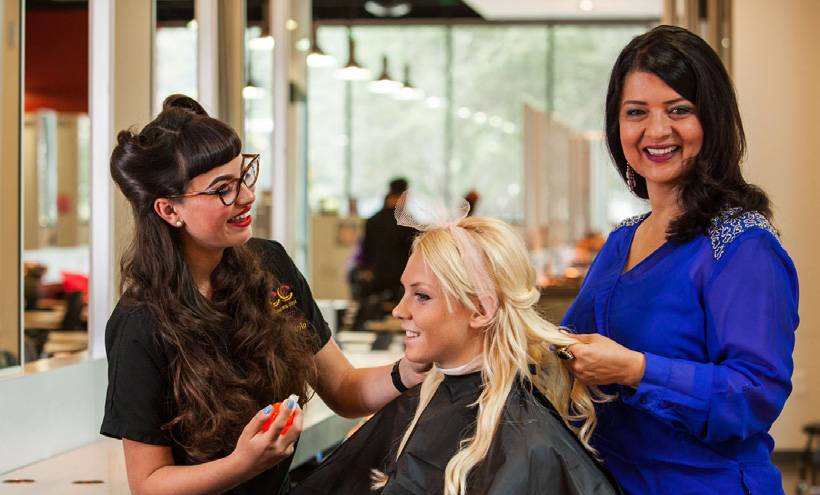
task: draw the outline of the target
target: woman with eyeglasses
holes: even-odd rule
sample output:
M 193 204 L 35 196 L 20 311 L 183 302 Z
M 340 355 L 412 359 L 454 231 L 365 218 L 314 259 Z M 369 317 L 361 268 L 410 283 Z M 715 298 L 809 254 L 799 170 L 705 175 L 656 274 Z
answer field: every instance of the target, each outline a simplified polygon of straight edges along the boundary
M 303 427 L 302 406 L 312 387 L 336 413 L 351 417 L 369 414 L 398 396 L 402 388 L 422 382 L 424 366 L 403 359 L 391 366 L 354 370 L 333 340 L 304 279 L 280 243 L 251 238 L 251 214 L 259 168 L 259 155 L 240 154 L 241 142 L 234 129 L 208 115 L 195 100 L 181 95 L 167 97 L 162 112 L 139 132 L 120 131 L 111 159 L 111 175 L 133 208 L 134 235 L 121 263 L 122 295 L 105 329 L 109 381 L 101 434 L 122 439 L 130 488 L 136 494 L 277 493 L 287 491 L 287 475 L 295 443 Z M 300 401 L 286 400 L 277 415 L 271 405 L 295 393 Z

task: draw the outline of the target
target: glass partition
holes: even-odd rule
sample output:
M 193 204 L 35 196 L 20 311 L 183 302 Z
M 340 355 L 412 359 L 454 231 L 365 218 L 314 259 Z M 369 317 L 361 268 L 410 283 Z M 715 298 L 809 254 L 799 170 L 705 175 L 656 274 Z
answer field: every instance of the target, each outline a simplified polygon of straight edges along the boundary
M 471 189 L 481 195 L 475 209 L 477 213 L 497 216 L 518 224 L 523 219 L 522 114 L 524 103 L 543 108 L 547 105 L 547 55 L 549 47 L 548 30 L 545 26 L 525 26 L 508 25 L 504 26 L 453 26 L 453 88 L 454 112 L 453 155 L 450 165 L 451 176 L 450 191 L 455 196 L 465 196 Z
M 362 217 L 370 216 L 380 208 L 390 177 L 405 176 L 414 188 L 453 199 L 477 192 L 476 212 L 522 223 L 525 180 L 523 174 L 523 109 L 525 105 L 550 113 L 575 133 L 600 133 L 603 129 L 603 103 L 610 69 L 619 50 L 633 37 L 650 27 L 646 22 L 610 24 L 527 24 L 347 26 L 335 25 L 318 26 L 316 38 L 322 51 L 336 58 L 336 66 L 311 66 L 309 70 L 308 185 L 309 202 L 312 212 L 349 214 L 348 204 L 353 203 Z M 607 154 L 599 151 L 600 135 L 591 138 L 590 167 L 594 172 L 593 203 L 579 210 L 596 216 L 581 223 L 605 229 L 610 219 L 639 207 L 628 195 L 609 190 L 621 187 L 606 169 L 611 167 Z M 371 80 L 380 78 L 387 60 L 388 75 L 396 82 L 413 86 L 417 92 L 406 98 L 404 90 L 387 93 L 374 90 L 370 80 L 342 80 L 337 69 L 350 60 L 349 47 L 355 48 L 355 61 L 372 72 Z

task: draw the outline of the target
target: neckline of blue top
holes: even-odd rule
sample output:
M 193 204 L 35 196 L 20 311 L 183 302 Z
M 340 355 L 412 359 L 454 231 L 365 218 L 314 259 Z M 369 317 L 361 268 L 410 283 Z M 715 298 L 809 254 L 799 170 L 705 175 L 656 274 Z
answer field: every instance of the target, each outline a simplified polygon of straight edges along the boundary
M 711 220 L 711 224 L 708 230 L 708 234 L 713 252 L 713 256 L 716 261 L 720 259 L 728 246 L 742 233 L 752 228 L 758 228 L 769 232 L 780 242 L 779 234 L 762 213 L 755 211 L 743 211 L 738 207 L 723 210 Z M 625 219 L 614 228 L 613 232 L 625 227 L 634 227 L 643 222 L 652 212 L 648 212 Z M 663 249 L 668 244 L 664 244 L 637 265 L 633 269 L 640 265 L 644 261 Z

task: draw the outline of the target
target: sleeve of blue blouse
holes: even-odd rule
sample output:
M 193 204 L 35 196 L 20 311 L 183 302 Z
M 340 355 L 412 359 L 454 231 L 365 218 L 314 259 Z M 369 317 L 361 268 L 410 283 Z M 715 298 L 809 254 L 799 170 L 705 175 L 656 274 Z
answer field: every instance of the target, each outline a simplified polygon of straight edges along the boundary
M 794 331 L 798 324 L 798 288 L 797 275 L 793 263 L 774 237 L 767 232 L 757 231 L 738 238 L 724 254 L 704 288 L 703 301 L 706 317 L 706 336 L 710 362 L 705 363 L 669 358 L 646 352 L 646 371 L 641 383 L 633 394 L 624 394 L 624 402 L 637 407 L 644 408 L 663 421 L 696 436 L 707 443 L 717 443 L 729 440 L 741 440 L 768 429 L 780 413 L 791 390 L 792 356 L 794 345 Z

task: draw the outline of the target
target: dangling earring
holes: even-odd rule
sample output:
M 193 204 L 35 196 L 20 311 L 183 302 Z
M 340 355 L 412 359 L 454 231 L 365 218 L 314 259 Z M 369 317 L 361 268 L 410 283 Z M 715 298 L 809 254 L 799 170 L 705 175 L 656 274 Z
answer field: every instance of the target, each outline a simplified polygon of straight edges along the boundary
M 626 178 L 628 187 L 633 194 L 636 188 L 636 184 L 635 173 L 631 166 L 627 162 L 626 167 Z
M 182 227 L 183 225 L 183 221 L 181 220 L 177 220 L 175 224 L 176 227 Z

